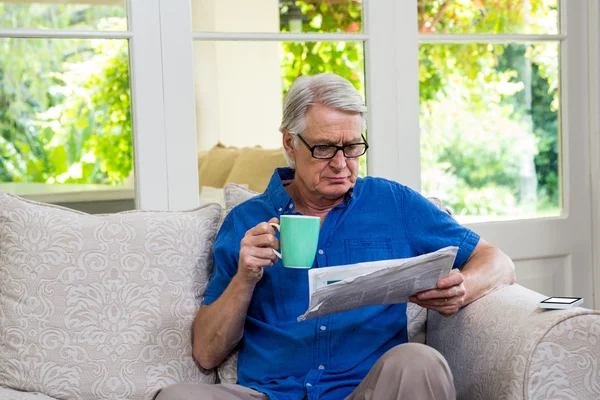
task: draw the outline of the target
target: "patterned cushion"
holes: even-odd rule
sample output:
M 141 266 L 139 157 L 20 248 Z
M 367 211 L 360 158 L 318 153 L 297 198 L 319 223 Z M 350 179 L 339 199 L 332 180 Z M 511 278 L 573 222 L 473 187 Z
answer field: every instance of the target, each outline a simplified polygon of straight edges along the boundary
M 407 307 L 409 342 L 425 343 L 425 338 L 427 315 L 427 310 L 411 302 Z M 234 207 L 259 194 L 239 185 L 233 184 L 228 184 L 225 188 L 225 206 L 226 213 L 229 213 Z M 237 352 L 233 352 L 218 368 L 219 379 L 223 382 L 228 383 L 236 383 L 237 379 Z M 440 202 L 438 206 L 443 207 Z
M 187 212 L 146 212 L 136 211 L 106 215 L 90 215 L 22 199 L 0 192 L 0 386 L 40 393 L 63 399 L 151 399 L 158 389 L 174 383 L 215 382 L 214 371 L 201 371 L 192 359 L 191 326 L 204 294 L 212 263 L 211 249 L 221 211 L 219 205 L 211 205 Z
M 225 209 L 226 215 L 236 206 L 260 194 L 260 193 L 250 190 L 250 189 L 239 184 L 227 184 L 225 187 Z

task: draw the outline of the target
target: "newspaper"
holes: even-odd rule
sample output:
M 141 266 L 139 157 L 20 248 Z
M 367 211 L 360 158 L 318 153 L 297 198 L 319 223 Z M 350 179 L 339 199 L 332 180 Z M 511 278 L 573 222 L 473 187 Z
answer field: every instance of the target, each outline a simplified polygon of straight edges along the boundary
M 307 312 L 298 318 L 298 322 L 367 306 L 375 305 L 405 303 L 409 301 L 409 297 L 422 291 L 435 288 L 438 281 L 449 275 L 459 247 L 446 247 L 437 251 L 416 257 L 399 259 L 360 263 L 350 265 L 310 269 L 308 273 L 310 302 Z

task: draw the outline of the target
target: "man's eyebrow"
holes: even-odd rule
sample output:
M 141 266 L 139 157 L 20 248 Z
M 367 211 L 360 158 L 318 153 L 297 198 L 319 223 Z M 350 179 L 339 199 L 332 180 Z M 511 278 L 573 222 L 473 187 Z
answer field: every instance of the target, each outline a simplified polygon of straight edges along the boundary
M 329 139 L 317 139 L 319 140 L 315 140 L 316 145 L 337 145 L 337 141 L 336 141 Z
M 332 145 L 337 146 L 339 142 L 329 139 L 315 139 L 313 145 Z M 344 141 L 342 145 L 346 145 L 359 143 L 363 142 L 362 136 L 361 138 L 356 139 L 349 141 L 345 142 Z

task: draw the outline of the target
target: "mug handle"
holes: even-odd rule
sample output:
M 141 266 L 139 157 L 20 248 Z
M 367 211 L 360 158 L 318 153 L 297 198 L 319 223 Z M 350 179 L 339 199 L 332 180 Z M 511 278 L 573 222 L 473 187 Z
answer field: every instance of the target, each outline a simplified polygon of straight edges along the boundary
M 278 231 L 280 232 L 281 230 L 280 225 L 275 223 L 269 223 L 270 225 Z M 281 253 L 274 249 L 272 249 L 276 256 L 282 259 L 282 257 Z

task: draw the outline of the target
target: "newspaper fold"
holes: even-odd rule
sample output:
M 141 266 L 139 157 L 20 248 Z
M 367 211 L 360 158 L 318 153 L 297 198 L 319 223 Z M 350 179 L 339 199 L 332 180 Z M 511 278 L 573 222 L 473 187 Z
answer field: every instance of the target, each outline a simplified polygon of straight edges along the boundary
M 298 322 L 367 306 L 374 305 L 407 303 L 410 296 L 422 291 L 435 288 L 438 281 L 450 274 L 459 247 L 446 247 L 437 251 L 416 257 L 399 259 L 360 263 L 343 266 L 310 269 L 308 273 L 309 283 L 309 295 L 310 301 L 308 309 L 304 314 L 298 317 Z

